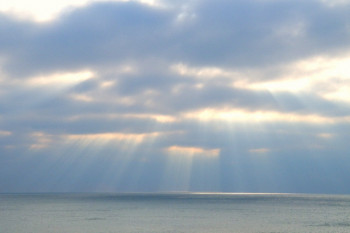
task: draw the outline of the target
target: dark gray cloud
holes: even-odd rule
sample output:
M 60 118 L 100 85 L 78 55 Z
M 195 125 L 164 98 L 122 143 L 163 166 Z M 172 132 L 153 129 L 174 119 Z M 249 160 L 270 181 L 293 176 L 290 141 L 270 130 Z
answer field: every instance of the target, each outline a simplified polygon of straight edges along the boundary
M 3 26 L 2 31 L 4 44 L 13 43 L 11 37 L 19 38 L 15 48 L 11 50 L 7 47 L 4 49 L 9 60 L 6 67 L 12 73 L 18 73 L 21 75 L 27 75 L 31 73 L 35 73 L 50 72 L 54 70 L 78 69 L 82 67 L 111 64 L 120 61 L 134 60 L 136 58 L 142 59 L 145 56 L 149 56 L 151 48 L 155 49 L 163 44 L 162 39 L 158 34 L 164 32 L 167 28 L 169 21 L 168 13 L 135 3 L 105 3 L 93 5 L 89 7 L 76 10 L 63 15 L 55 21 L 46 25 L 31 25 L 28 27 L 26 23 L 13 21 Z M 21 71 L 17 69 L 18 65 L 22 66 Z
M 330 8 L 317 1 L 224 1 L 200 3 L 198 13 L 198 21 L 201 24 L 197 41 L 201 41 L 200 38 L 209 38 L 204 35 L 212 36 L 212 41 L 219 41 L 222 43 L 213 43 L 213 46 L 220 46 L 219 48 L 208 46 L 203 46 L 203 48 L 208 48 L 208 54 L 204 57 L 213 61 L 220 60 L 220 56 L 223 61 L 218 61 L 219 64 L 223 62 L 230 62 L 232 66 L 239 64 L 251 66 L 253 64 L 266 64 L 294 59 L 299 57 L 328 52 L 332 50 L 347 47 L 347 39 L 349 36 L 349 29 L 345 23 L 348 17 L 348 7 Z
M 145 60 L 152 59 L 174 62 L 180 61 L 195 65 L 212 65 L 232 67 L 264 65 L 289 61 L 300 58 L 348 49 L 349 28 L 347 23 L 349 20 L 348 7 L 328 7 L 319 1 L 230 1 L 223 0 L 215 2 L 207 1 L 198 1 L 189 5 L 187 11 L 190 16 L 181 18 L 182 8 L 155 8 L 137 3 L 100 3 L 68 12 L 53 22 L 44 25 L 17 21 L 2 15 L 1 34 L 1 50 L 6 59 L 5 69 L 13 74 L 24 75 L 60 70 L 77 69 L 110 65 L 124 61 L 137 61 L 141 63 Z

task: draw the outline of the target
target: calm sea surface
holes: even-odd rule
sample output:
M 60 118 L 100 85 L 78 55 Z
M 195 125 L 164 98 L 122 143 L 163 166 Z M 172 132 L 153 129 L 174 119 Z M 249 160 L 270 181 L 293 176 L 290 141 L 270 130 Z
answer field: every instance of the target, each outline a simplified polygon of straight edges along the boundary
M 340 233 L 350 232 L 350 196 L 322 195 L 268 194 L 0 194 L 0 233 L 112 233 L 116 232 L 125 233 L 178 233 L 183 232 L 195 233 L 219 232 L 217 233 L 236 232 L 259 233 L 321 233 L 325 232 L 334 233 Z

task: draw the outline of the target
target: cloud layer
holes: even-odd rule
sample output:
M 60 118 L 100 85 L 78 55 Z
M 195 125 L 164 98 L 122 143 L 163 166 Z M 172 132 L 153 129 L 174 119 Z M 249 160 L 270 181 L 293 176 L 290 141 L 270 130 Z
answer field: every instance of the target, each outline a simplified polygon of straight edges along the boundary
M 184 191 L 277 192 L 325 192 L 350 193 L 350 187 L 345 184 L 349 177 L 348 142 L 350 138 L 349 45 L 350 28 L 349 23 L 350 4 L 338 5 L 316 0 L 304 1 L 208 1 L 202 0 L 171 3 L 165 1 L 158 5 L 149 5 L 138 2 L 108 2 L 91 4 L 65 12 L 52 21 L 43 23 L 20 19 L 5 13 L 0 14 L 0 185 L 0 192 L 25 191 Z

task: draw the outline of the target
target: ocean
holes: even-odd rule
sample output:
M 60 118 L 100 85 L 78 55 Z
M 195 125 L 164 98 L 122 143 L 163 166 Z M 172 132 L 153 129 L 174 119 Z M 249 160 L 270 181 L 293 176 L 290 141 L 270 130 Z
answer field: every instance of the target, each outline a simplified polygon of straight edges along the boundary
M 334 195 L 280 194 L 223 194 L 191 193 L 149 194 L 102 194 L 0 194 L 0 233 L 207 233 L 211 232 L 224 233 L 232 232 L 245 233 L 341 233 L 350 232 L 350 196 Z

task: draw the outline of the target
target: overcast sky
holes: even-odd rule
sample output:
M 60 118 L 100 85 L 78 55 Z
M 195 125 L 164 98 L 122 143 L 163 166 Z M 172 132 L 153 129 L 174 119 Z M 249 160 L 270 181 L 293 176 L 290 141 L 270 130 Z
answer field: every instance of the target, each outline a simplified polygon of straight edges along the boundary
M 0 192 L 156 192 L 179 191 L 222 192 L 265 192 L 350 193 L 350 1 L 304 0 L 276 0 L 98 1 L 29 1 L 16 0 L 0 2 Z

